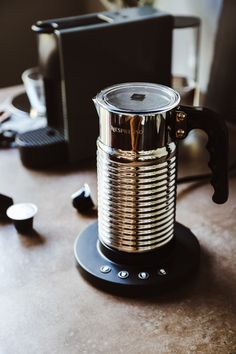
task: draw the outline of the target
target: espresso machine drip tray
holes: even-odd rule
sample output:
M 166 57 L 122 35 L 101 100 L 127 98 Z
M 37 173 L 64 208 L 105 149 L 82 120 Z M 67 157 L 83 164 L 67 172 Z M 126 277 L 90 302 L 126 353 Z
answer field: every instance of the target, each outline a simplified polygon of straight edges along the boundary
M 128 253 L 115 250 L 103 245 L 98 238 L 98 223 L 96 222 L 87 227 L 77 238 L 75 242 L 74 249 L 75 257 L 79 271 L 87 280 L 97 287 L 114 294 L 125 296 L 154 296 L 175 288 L 183 284 L 186 279 L 190 279 L 198 269 L 200 256 L 200 249 L 198 241 L 191 231 L 186 227 L 179 223 L 175 222 L 175 231 L 173 240 L 159 250 L 150 252 L 136 253 Z

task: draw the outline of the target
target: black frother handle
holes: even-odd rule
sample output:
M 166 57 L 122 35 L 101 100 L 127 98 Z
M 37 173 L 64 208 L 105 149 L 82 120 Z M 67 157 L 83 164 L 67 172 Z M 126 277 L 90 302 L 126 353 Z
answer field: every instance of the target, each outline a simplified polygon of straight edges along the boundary
M 210 155 L 210 159 L 208 164 L 212 172 L 212 176 L 211 183 L 214 189 L 214 193 L 212 199 L 216 204 L 221 204 L 227 201 L 228 197 L 228 131 L 223 118 L 213 111 L 207 108 L 201 107 L 195 107 L 181 106 L 177 109 L 186 113 L 187 115 L 186 125 L 187 133 L 193 129 L 200 129 L 206 132 L 208 136 L 208 141 L 206 147 Z

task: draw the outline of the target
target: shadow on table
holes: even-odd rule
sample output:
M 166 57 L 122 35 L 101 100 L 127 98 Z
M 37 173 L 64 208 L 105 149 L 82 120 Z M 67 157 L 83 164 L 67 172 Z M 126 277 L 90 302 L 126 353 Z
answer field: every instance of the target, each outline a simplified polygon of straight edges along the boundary
M 220 306 L 228 306 L 236 315 L 236 283 L 235 274 L 224 263 L 222 258 L 222 264 L 215 259 L 213 260 L 214 255 L 207 250 L 201 247 L 201 256 L 200 267 L 197 274 L 191 279 L 186 281 L 186 285 L 182 286 L 178 289 L 174 289 L 167 293 L 159 296 L 138 300 L 142 303 L 151 304 L 170 304 L 183 302 L 187 302 L 191 305 L 192 304 L 205 303 L 209 304 L 210 301 L 212 306 L 215 306 L 221 304 Z
M 236 282 L 235 275 L 229 270 L 227 270 L 227 265 L 225 266 L 222 258 L 222 263 L 219 263 L 209 251 L 201 247 L 201 255 L 200 268 L 197 273 L 190 279 L 186 280 L 186 284 L 181 284 L 179 288 L 172 289 L 167 292 L 160 295 L 155 295 L 147 297 L 142 296 L 130 297 L 122 297 L 112 294 L 107 296 L 111 296 L 118 302 L 131 303 L 137 306 L 150 306 L 155 305 L 157 306 L 179 304 L 180 307 L 186 306 L 191 308 L 194 312 L 198 313 L 198 307 L 206 306 L 206 308 L 218 308 L 219 311 L 232 311 L 232 314 L 236 314 L 236 305 L 235 286 Z M 227 310 L 223 309 L 227 306 Z
M 41 245 L 45 244 L 46 240 L 46 238 L 37 231 L 34 229 L 33 229 L 26 233 L 19 233 L 19 238 L 23 246 L 28 247 L 38 246 Z M 11 225 L 12 224 L 12 220 L 11 220 L 7 217 L 1 217 L 0 220 L 0 227 L 3 226 Z
M 177 200 L 178 202 L 181 198 L 182 199 L 188 195 L 193 191 L 198 188 L 202 187 L 203 185 L 211 183 L 206 179 L 201 181 L 195 182 L 194 182 L 188 185 L 177 193 Z
M 20 240 L 22 245 L 27 248 L 32 247 L 39 246 L 45 244 L 46 240 L 47 239 L 35 230 L 34 229 L 30 232 L 25 234 L 20 234 Z

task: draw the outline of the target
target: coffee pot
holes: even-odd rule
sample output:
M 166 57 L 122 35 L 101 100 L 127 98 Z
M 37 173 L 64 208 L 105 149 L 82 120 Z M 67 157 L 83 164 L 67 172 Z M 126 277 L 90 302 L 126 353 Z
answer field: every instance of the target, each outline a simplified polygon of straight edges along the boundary
M 89 226 L 77 239 L 75 245 L 75 255 L 79 269 L 86 278 L 109 291 L 126 295 L 155 294 L 177 286 L 190 277 L 198 269 L 200 250 L 199 243 L 190 230 L 176 221 L 177 149 L 178 141 L 185 138 L 192 129 L 202 129 L 208 136 L 207 149 L 210 155 L 209 166 L 212 172 L 213 199 L 214 203 L 224 203 L 228 197 L 227 156 L 228 144 L 227 131 L 223 120 L 214 112 L 206 108 L 181 106 L 179 94 L 169 87 L 151 83 L 136 82 L 115 85 L 102 90 L 94 99 L 99 118 L 100 133 L 97 142 L 98 204 L 98 222 Z

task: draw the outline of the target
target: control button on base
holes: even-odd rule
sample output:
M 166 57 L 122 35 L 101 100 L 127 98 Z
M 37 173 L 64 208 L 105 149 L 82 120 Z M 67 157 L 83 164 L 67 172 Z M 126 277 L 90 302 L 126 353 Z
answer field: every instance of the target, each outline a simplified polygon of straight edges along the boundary
M 107 265 L 104 265 L 100 267 L 100 271 L 103 273 L 109 273 L 111 271 L 111 267 Z
M 165 268 L 160 268 L 162 269 L 159 269 L 158 274 L 159 275 L 163 276 L 168 274 L 167 270 L 163 269 Z
M 145 272 L 139 272 L 138 275 L 139 278 L 143 280 L 144 280 L 149 278 L 149 273 Z
M 118 273 L 118 277 L 122 279 L 125 279 L 129 277 L 129 275 L 128 271 L 124 270 L 123 270 Z

